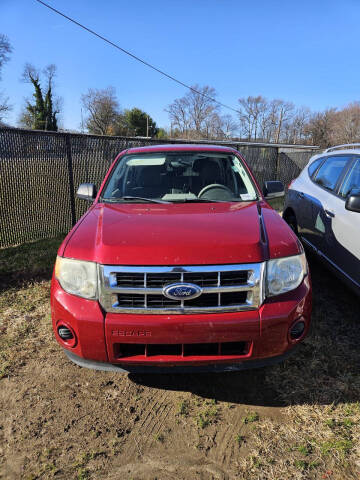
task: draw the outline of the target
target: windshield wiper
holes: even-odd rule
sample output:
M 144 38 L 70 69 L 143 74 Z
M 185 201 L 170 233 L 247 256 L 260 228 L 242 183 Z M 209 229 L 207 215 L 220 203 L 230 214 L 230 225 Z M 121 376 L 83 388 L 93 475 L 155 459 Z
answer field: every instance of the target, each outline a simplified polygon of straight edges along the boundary
M 185 198 L 179 202 L 175 202 L 178 203 L 217 203 L 223 203 L 227 201 L 225 200 L 214 200 L 199 198 Z
M 190 202 L 195 203 L 219 203 L 238 202 L 243 202 L 256 201 L 256 199 L 247 200 L 243 200 L 240 198 L 235 198 L 224 200 L 214 200 L 199 198 L 187 198 L 189 199 L 184 199 L 178 202 L 179 201 L 174 201 L 174 203 L 186 203 Z
M 162 200 L 149 198 L 133 196 L 123 196 L 123 197 L 108 199 L 102 199 L 107 202 L 116 203 L 123 201 L 133 201 L 139 200 L 145 202 L 163 204 L 167 204 L 172 203 L 164 200 Z

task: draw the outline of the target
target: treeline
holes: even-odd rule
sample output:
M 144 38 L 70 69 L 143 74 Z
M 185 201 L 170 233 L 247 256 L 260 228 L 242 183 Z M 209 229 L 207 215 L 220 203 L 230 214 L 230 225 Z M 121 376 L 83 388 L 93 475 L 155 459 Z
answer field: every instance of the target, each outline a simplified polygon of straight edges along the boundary
M 293 103 L 278 99 L 270 100 L 260 95 L 256 96 L 250 96 L 238 99 L 238 114 L 234 116 L 230 115 L 222 115 L 219 105 L 215 103 L 216 91 L 208 86 L 202 87 L 195 85 L 185 96 L 175 100 L 167 109 L 171 123 L 170 136 L 192 139 L 204 138 L 209 139 L 238 139 L 256 142 L 264 142 L 294 144 L 308 144 L 326 147 L 337 144 L 360 142 L 360 102 L 354 102 L 341 109 L 331 108 L 318 112 L 313 112 L 307 107 L 296 107 Z
M 297 108 L 293 103 L 280 100 L 268 100 L 262 96 L 250 97 L 239 99 L 241 113 L 239 115 L 241 135 L 250 140 L 256 141 L 260 140 L 269 142 L 297 144 L 299 143 L 315 145 L 322 147 L 360 141 L 360 102 L 353 102 L 341 109 L 329 108 L 319 112 L 312 112 L 306 107 Z
M 223 109 L 217 101 L 217 93 L 214 87 L 193 85 L 184 96 L 176 99 L 164 109 L 168 114 L 170 127 L 160 129 L 153 118 L 146 112 L 137 107 L 123 110 L 112 86 L 103 89 L 89 88 L 81 97 L 81 131 L 101 135 L 139 136 L 165 138 L 166 137 L 187 139 L 242 140 L 257 142 L 318 145 L 324 148 L 335 144 L 360 142 L 360 102 L 354 102 L 341 109 L 331 108 L 318 112 L 312 112 L 308 107 L 297 107 L 293 103 L 280 99 L 268 99 L 261 95 L 239 98 L 233 114 L 224 114 Z M 56 66 L 50 65 L 41 71 L 28 63 L 24 69 L 22 80 L 32 85 L 34 98 L 26 100 L 18 122 L 19 126 L 42 130 L 57 130 L 62 109 L 62 101 L 54 93 L 54 79 L 56 75 Z M 3 66 L 9 61 L 12 49 L 9 39 L 0 33 L 0 81 Z M 0 122 L 12 108 L 7 97 L 0 93 Z

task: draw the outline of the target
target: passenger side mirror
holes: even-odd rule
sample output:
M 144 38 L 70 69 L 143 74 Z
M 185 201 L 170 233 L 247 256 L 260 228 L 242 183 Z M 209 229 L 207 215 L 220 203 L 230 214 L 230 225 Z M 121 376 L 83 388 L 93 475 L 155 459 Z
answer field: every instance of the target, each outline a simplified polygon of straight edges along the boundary
M 350 192 L 350 193 L 346 199 L 345 208 L 347 210 L 360 213 L 360 189 L 355 189 Z
M 77 192 L 77 197 L 80 199 L 93 202 L 92 201 L 96 198 L 97 190 L 95 185 L 91 183 L 83 183 L 79 185 Z
M 263 189 L 263 193 L 266 199 L 273 199 L 271 198 L 281 197 L 285 195 L 284 184 L 280 181 L 265 181 Z

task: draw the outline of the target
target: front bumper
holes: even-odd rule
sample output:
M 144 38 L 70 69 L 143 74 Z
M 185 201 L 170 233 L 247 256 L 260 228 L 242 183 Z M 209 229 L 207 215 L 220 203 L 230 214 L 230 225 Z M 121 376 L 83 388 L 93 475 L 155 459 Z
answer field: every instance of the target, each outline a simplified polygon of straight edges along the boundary
M 292 350 L 295 345 L 304 338 L 310 326 L 311 306 L 311 287 L 309 275 L 296 290 L 267 300 L 258 310 L 253 310 L 230 313 L 179 315 L 145 315 L 105 313 L 98 302 L 80 298 L 64 292 L 54 277 L 52 281 L 51 294 L 52 321 L 56 339 L 75 363 L 92 368 L 108 365 L 110 369 L 130 371 L 139 370 L 143 371 L 150 367 L 152 371 L 159 371 L 169 367 L 174 371 L 195 367 L 206 367 L 213 365 L 214 369 L 229 370 L 258 367 L 273 361 L 279 361 Z M 222 354 L 221 346 L 217 352 L 185 355 L 184 345 L 225 344 L 229 342 L 247 344 L 243 352 Z M 292 341 L 289 336 L 289 329 L 300 317 L 306 324 L 305 331 L 300 340 Z M 57 329 L 60 324 L 71 328 L 75 335 L 75 342 L 65 342 L 59 337 Z M 176 354 L 157 352 L 153 355 L 147 354 L 154 346 L 182 346 Z M 121 355 L 122 346 L 135 346 L 140 347 L 134 356 Z

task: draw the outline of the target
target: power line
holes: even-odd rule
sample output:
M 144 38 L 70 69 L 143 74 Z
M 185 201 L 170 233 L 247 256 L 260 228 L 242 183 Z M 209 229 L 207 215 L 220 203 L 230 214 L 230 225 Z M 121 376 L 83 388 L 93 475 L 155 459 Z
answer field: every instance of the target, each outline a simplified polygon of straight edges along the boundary
M 129 56 L 171 80 L 177 83 L 193 92 L 202 96 L 212 101 L 225 108 L 233 111 L 237 113 L 241 113 L 241 112 L 233 108 L 218 101 L 214 98 L 197 90 L 158 68 L 133 54 L 101 35 L 77 21 L 61 12 L 48 4 L 41 0 L 35 0 L 39 3 L 61 16 L 80 27 L 88 32 L 104 41 Z

